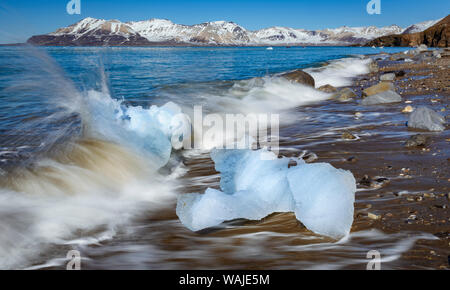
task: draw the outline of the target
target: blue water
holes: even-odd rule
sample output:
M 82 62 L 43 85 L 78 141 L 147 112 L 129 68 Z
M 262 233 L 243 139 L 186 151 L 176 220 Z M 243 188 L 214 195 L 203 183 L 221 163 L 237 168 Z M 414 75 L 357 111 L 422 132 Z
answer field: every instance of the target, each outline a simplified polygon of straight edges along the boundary
M 67 75 L 82 89 L 93 84 L 92 74 L 104 69 L 108 76 L 109 83 L 115 96 L 129 99 L 150 98 L 157 98 L 159 90 L 167 86 L 178 84 L 238 80 L 278 73 L 295 69 L 316 66 L 330 60 L 356 55 L 370 54 L 382 52 L 403 52 L 406 48 L 392 48 L 376 49 L 364 47 L 293 47 L 289 48 L 279 47 L 267 51 L 264 47 L 238 48 L 197 48 L 183 47 L 169 48 L 165 47 L 145 48 L 100 48 L 70 47 L 40 48 L 45 50 L 61 67 Z M 30 49 L 14 47 L 1 47 L 0 52 L 0 88 L 7 87 L 6 81 L 19 78 L 28 64 L 22 61 L 33 57 L 33 53 Z
M 81 92 L 92 89 L 99 90 L 103 83 L 101 79 L 103 74 L 109 87 L 112 98 L 124 99 L 132 105 L 149 106 L 153 104 L 161 105 L 171 100 L 181 105 L 192 105 L 200 94 L 205 95 L 215 94 L 233 85 L 232 81 L 264 76 L 301 68 L 319 66 L 330 60 L 357 55 L 404 51 L 406 48 L 394 48 L 376 49 L 364 47 L 277 47 L 269 51 L 265 47 L 223 48 L 161 47 L 145 48 L 126 48 L 60 47 L 39 48 L 23 47 L 0 47 L 0 135 L 10 134 L 29 119 L 49 114 L 54 108 L 50 105 L 55 98 L 70 100 L 74 89 Z M 6 138 L 0 136 L 0 147 Z M 75 88 L 70 88 L 73 84 L 68 84 L 67 80 L 72 81 Z M 15 144 L 18 146 L 27 144 Z

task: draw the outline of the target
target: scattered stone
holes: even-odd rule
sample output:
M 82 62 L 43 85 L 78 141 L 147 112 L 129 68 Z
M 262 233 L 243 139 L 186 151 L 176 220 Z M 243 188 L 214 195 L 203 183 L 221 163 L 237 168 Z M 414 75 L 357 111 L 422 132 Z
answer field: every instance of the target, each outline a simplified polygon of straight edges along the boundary
M 333 93 L 337 92 L 337 88 L 334 87 L 334 86 L 327 84 L 325 85 L 324 85 L 318 88 L 318 90 L 319 90 L 326 93 Z
M 445 119 L 440 115 L 431 109 L 427 107 L 421 106 L 414 111 L 410 116 L 407 125 L 411 128 L 421 129 L 431 131 L 444 131 L 445 128 L 443 124 L 445 124 Z
M 352 156 L 348 158 L 347 161 L 348 162 L 353 163 L 357 162 L 358 159 L 356 157 Z
M 404 50 L 404 54 L 407 55 L 415 55 L 419 53 L 415 50 L 411 50 L 413 49 L 405 51 Z
M 401 54 L 395 54 L 391 56 L 390 59 L 392 61 L 404 61 L 406 57 L 405 55 Z
M 394 87 L 393 83 L 389 82 L 381 82 L 376 85 L 370 87 L 363 90 L 362 95 L 364 97 L 365 97 L 377 94 L 383 92 L 391 90 L 391 91 L 395 91 L 395 87 Z
M 437 237 L 441 239 L 445 239 L 450 237 L 450 232 L 446 231 L 447 232 L 440 232 L 433 234 Z
M 318 159 L 318 157 L 315 153 L 308 151 L 303 151 L 300 157 L 301 158 L 307 163 L 310 163 Z
M 356 119 L 358 119 L 364 115 L 360 112 L 355 112 L 354 115 Z
M 363 99 L 361 102 L 362 105 L 370 105 L 383 104 L 401 102 L 402 100 L 401 96 L 394 91 L 389 90 L 373 95 L 371 95 Z
M 354 140 L 358 138 L 351 133 L 349 132 L 345 132 L 343 133 L 341 138 L 347 140 Z
M 380 78 L 381 81 L 393 81 L 395 79 L 396 75 L 393 73 L 388 73 L 381 75 Z
M 414 108 L 411 106 L 409 105 L 405 107 L 402 111 L 402 113 L 410 113 L 414 111 Z
M 433 53 L 427 54 L 429 53 L 421 53 L 419 54 L 414 57 L 413 58 L 414 61 L 419 62 L 429 62 L 433 61 L 432 54 Z
M 417 220 L 417 216 L 413 214 L 409 216 L 407 220 L 408 223 L 412 223 L 410 222 Z
M 420 52 L 419 53 L 427 51 L 428 49 L 427 45 L 423 44 L 422 44 L 418 46 L 416 50 L 416 52 Z
M 313 77 L 309 74 L 301 70 L 297 70 L 295 71 L 283 74 L 281 76 L 287 79 L 297 83 L 313 87 L 315 87 L 315 82 Z
M 421 134 L 411 136 L 409 140 L 407 140 L 405 146 L 409 148 L 410 147 L 412 147 L 425 146 L 427 141 L 427 137 Z
M 369 68 L 370 72 L 375 73 L 377 73 L 379 71 L 379 67 L 377 63 L 376 62 L 372 62 L 369 64 Z
M 359 181 L 359 185 L 371 188 L 379 188 L 389 183 L 389 179 L 382 177 L 376 178 L 378 179 L 373 179 L 367 175 L 366 175 Z
M 368 215 L 367 215 L 369 219 L 376 220 L 377 220 L 381 219 L 381 215 L 377 215 L 372 213 L 368 213 Z
M 432 54 L 433 56 L 433 57 L 437 58 L 441 58 L 442 57 L 440 53 L 440 51 L 436 50 L 434 50 Z
M 357 95 L 354 91 L 349 88 L 342 88 L 338 93 L 337 91 L 336 96 L 339 101 L 347 101 L 357 97 Z

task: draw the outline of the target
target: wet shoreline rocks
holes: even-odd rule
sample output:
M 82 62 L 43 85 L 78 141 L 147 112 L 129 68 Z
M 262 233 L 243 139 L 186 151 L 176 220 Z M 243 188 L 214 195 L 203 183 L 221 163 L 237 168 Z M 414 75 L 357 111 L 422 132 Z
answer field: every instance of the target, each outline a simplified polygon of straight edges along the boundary
M 351 89 L 349 88 L 343 88 L 341 89 L 332 96 L 342 102 L 346 102 L 355 98 L 359 96 Z
M 309 74 L 300 69 L 294 71 L 282 74 L 281 77 L 297 83 L 312 87 L 314 88 L 315 86 L 315 81 L 313 77 Z
M 391 90 L 389 91 L 394 91 L 395 89 L 395 87 L 393 83 L 389 82 L 381 82 L 377 84 L 367 88 L 362 91 L 362 96 L 363 98 L 385 92 Z
M 429 131 L 440 132 L 445 130 L 445 120 L 442 116 L 431 109 L 425 106 L 421 106 L 412 112 L 408 120 L 407 126 L 410 128 L 420 129 Z
M 363 99 L 361 102 L 362 105 L 373 105 L 382 104 L 397 103 L 402 101 L 402 97 L 398 94 L 392 90 L 388 90 L 374 95 L 369 96 Z
M 325 85 L 324 85 L 318 88 L 318 90 L 326 93 L 334 93 L 338 91 L 338 89 L 331 85 L 327 84 Z
M 426 145 L 428 139 L 427 136 L 420 134 L 419 134 L 411 136 L 407 141 L 406 140 L 405 147 L 409 148 L 414 147 L 422 147 Z

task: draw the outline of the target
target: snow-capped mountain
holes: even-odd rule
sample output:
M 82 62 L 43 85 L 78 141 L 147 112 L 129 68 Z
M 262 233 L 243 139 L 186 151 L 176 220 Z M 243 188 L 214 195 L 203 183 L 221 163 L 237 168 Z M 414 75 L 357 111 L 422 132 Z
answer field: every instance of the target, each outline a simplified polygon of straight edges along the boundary
M 244 28 L 232 22 L 221 21 L 211 22 L 193 25 L 192 26 L 176 24 L 168 20 L 158 19 L 151 19 L 146 21 L 132 22 L 126 23 L 137 32 L 151 42 L 172 41 L 186 43 L 222 44 L 237 45 L 242 44 L 251 43 L 255 40 L 251 38 L 252 34 Z
M 107 46 L 126 45 L 135 46 L 158 45 L 240 45 L 244 46 L 263 45 L 347 45 L 362 44 L 372 39 L 382 36 L 403 33 L 409 29 L 413 31 L 424 30 L 438 21 L 429 21 L 413 25 L 405 29 L 395 25 L 379 28 L 374 26 L 364 27 L 349 27 L 345 26 L 333 29 L 315 30 L 296 29 L 287 27 L 275 27 L 267 28 L 256 31 L 251 31 L 233 22 L 223 21 L 208 22 L 194 25 L 186 25 L 176 24 L 166 19 L 153 19 L 141 21 L 123 23 L 117 20 L 109 20 L 97 19 L 88 17 L 72 25 L 59 29 L 52 33 L 34 36 L 27 41 L 39 45 L 96 45 Z
M 414 24 L 406 28 L 402 33 L 403 34 L 408 34 L 412 33 L 421 32 L 436 24 L 445 18 L 440 18 L 442 19 L 426 21 L 420 23 Z

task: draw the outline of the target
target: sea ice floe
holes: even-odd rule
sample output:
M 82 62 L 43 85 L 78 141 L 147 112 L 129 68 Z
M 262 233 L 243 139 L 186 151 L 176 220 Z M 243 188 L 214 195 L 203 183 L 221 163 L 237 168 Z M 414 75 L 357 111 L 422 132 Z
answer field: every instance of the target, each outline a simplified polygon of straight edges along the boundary
M 191 230 L 195 231 L 219 225 L 223 222 L 240 218 L 252 220 L 259 220 L 274 212 L 295 212 L 296 217 L 310 230 L 321 235 L 337 238 L 347 235 L 350 231 L 353 220 L 354 204 L 354 194 L 356 190 L 356 182 L 351 172 L 335 168 L 329 164 L 325 163 L 306 164 L 301 158 L 276 158 L 275 154 L 262 149 L 257 151 L 247 150 L 213 150 L 211 156 L 215 163 L 215 167 L 221 174 L 220 190 L 208 188 L 204 194 L 193 193 L 179 195 L 176 212 L 182 223 Z M 298 165 L 289 168 L 290 161 L 295 161 Z M 267 155 L 271 155 L 272 159 L 268 160 Z

